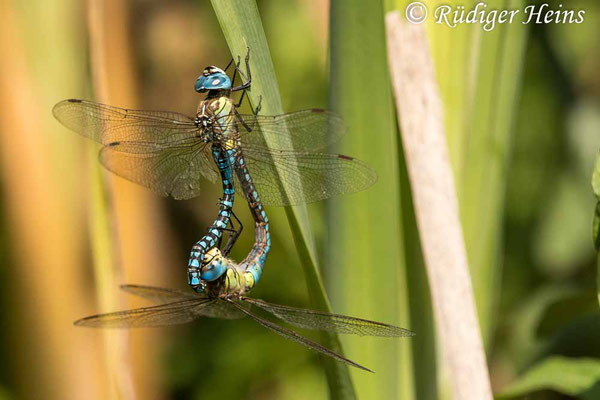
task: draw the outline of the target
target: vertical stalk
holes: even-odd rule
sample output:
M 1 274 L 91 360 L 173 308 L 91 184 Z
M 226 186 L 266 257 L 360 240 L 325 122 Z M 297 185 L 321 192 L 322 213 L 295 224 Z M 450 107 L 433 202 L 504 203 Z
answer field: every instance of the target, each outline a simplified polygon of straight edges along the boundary
M 482 339 L 480 335 L 459 215 L 457 199 L 445 134 L 443 113 L 424 27 L 402 22 L 399 12 L 392 12 L 386 18 L 388 33 L 388 51 L 408 170 L 413 196 L 414 205 L 432 296 L 438 337 L 442 345 L 442 352 L 450 377 L 455 399 L 492 399 Z
M 515 112 L 517 107 L 527 30 L 526 26 L 517 21 L 513 24 L 497 26 L 493 31 L 483 32 L 477 27 L 480 38 L 478 42 L 478 56 L 474 70 L 470 107 L 464 109 L 466 124 L 463 131 L 454 133 L 463 136 L 464 151 L 457 169 L 461 184 L 459 195 L 465 238 L 484 342 L 489 347 L 492 329 L 495 323 L 493 316 L 500 291 L 500 279 L 502 260 L 502 227 L 505 195 L 511 138 Z M 500 9 L 522 9 L 522 0 L 507 0 L 488 5 Z
M 97 161 L 97 146 L 91 142 L 88 146 L 91 161 L 89 222 L 97 297 L 100 310 L 105 311 L 122 308 L 119 300 L 118 287 L 122 274 L 119 253 L 119 244 L 113 204 L 112 186 L 103 184 L 111 178 L 104 175 Z M 129 345 L 129 333 L 124 331 L 103 330 L 105 363 L 107 370 L 109 391 L 111 398 L 135 398 L 131 381 Z M 89 0 L 87 5 L 93 84 L 95 96 L 100 102 L 109 103 L 108 79 L 104 23 L 105 6 L 98 0 Z
M 283 113 L 282 106 L 273 64 L 270 56 L 267 42 L 255 0 L 212 0 L 212 4 L 232 54 L 236 56 L 245 54 L 248 46 L 251 50 L 252 88 L 249 95 L 252 104 L 258 104 L 259 95 L 263 95 L 262 112 L 266 115 L 274 115 Z M 314 307 L 329 311 L 330 307 L 321 278 L 306 206 L 292 206 L 285 209 L 292 232 L 297 251 L 304 269 L 305 277 Z M 325 357 L 322 361 L 326 374 L 331 398 L 340 399 L 350 399 L 355 398 L 354 388 L 346 365 Z M 335 351 L 342 352 L 338 337 L 332 333 L 322 333 L 323 344 Z M 266 137 L 268 145 L 277 145 L 275 136 Z M 286 178 L 293 179 L 295 175 L 287 173 Z M 286 175 L 286 171 L 278 171 L 280 176 Z
M 186 272 L 185 263 L 168 261 L 169 242 L 164 213 L 156 195 L 147 190 L 105 172 L 97 161 L 97 148 L 90 152 L 94 171 L 92 177 L 92 208 L 90 215 L 99 305 L 102 311 L 112 311 L 120 307 L 118 285 L 124 282 L 125 274 L 133 282 L 139 282 L 163 285 L 170 265 L 175 265 L 182 280 Z M 133 45 L 129 42 L 128 3 L 120 0 L 103 1 L 89 0 L 88 5 L 88 22 L 93 80 L 97 101 L 132 108 L 138 108 L 136 81 L 132 51 Z M 107 340 L 113 343 L 107 347 L 107 366 L 112 375 L 114 386 L 119 397 L 126 398 L 134 397 L 133 380 L 140 399 L 161 398 L 160 382 L 155 378 L 159 373 L 157 363 L 147 361 L 157 357 L 161 332 L 147 332 L 141 335 L 131 334 L 136 340 L 131 343 L 113 333 L 107 333 Z M 150 275 L 153 282 L 146 281 Z
M 340 152 L 366 160 L 377 171 L 379 179 L 375 186 L 362 193 L 330 201 L 328 211 L 331 242 L 327 249 L 328 253 L 327 272 L 328 282 L 336 307 L 347 313 L 406 326 L 409 322 L 402 230 L 402 219 L 399 181 L 399 150 L 386 57 L 383 2 L 366 2 L 358 0 L 331 0 L 330 8 L 330 107 L 341 114 L 348 127 L 347 135 L 341 140 Z M 345 339 L 352 356 L 377 372 L 373 377 L 358 373 L 352 374 L 360 398 L 388 399 L 399 398 L 407 399 L 414 396 L 410 340 L 385 341 L 363 337 Z
M 174 261 L 170 256 L 170 236 L 161 200 L 151 191 L 109 174 L 105 174 L 108 191 L 110 227 L 113 240 L 114 266 L 116 272 L 110 290 L 114 293 L 124 281 L 164 285 L 170 271 L 175 271 L 180 280 L 184 280 L 186 275 L 186 264 L 179 259 Z M 139 108 L 137 81 L 133 51 L 137 43 L 131 43 L 130 21 L 134 21 L 129 14 L 130 2 L 119 0 L 100 1 L 90 0 L 89 21 L 93 79 L 97 99 L 101 102 L 129 108 Z M 163 333 L 159 331 L 149 331 L 142 334 L 131 333 L 136 340 L 131 342 L 131 372 L 141 399 L 161 398 L 160 381 L 155 378 L 160 374 L 158 364 L 147 359 L 158 360 L 158 351 Z M 95 155 L 94 164 L 98 164 Z
M 56 124 L 50 111 L 57 97 L 79 88 L 83 71 L 76 66 L 85 64 L 83 46 L 73 27 L 77 20 L 78 3 L 66 1 L 48 6 L 48 2 L 31 0 L 25 4 L 15 1 L 0 1 L 0 50 L 5 58 L 0 65 L 0 158 L 4 217 L 9 226 L 10 256 L 11 264 L 6 268 L 10 279 L 7 292 L 12 298 L 8 314 L 13 321 L 5 326 L 11 341 L 10 369 L 16 380 L 16 398 L 102 398 L 105 377 L 96 350 L 94 338 L 82 335 L 73 328 L 71 321 L 91 308 L 89 295 L 82 284 L 87 277 L 83 269 L 85 243 L 80 232 L 83 228 L 82 199 L 77 187 L 79 169 L 73 167 L 77 161 L 77 139 L 66 135 Z M 61 51 L 54 52 L 57 41 L 62 44 Z M 41 36 L 39 26 L 45 27 Z
M 527 27 L 518 20 L 511 24 L 498 25 L 491 31 L 484 31 L 479 24 L 460 25 L 453 29 L 434 23 L 433 18 L 428 18 L 427 27 L 445 111 L 445 125 L 458 196 L 462 223 L 481 329 L 485 345 L 489 349 L 494 322 L 494 311 L 500 290 L 503 209 L 510 148 L 510 138 L 516 107 L 527 31 Z M 520 0 L 496 0 L 487 3 L 487 9 L 522 9 L 524 2 Z M 428 4 L 430 16 L 435 12 L 435 8 L 444 2 L 436 1 Z M 465 3 L 465 10 L 470 11 L 479 1 L 472 1 Z M 452 2 L 451 7 L 459 3 Z

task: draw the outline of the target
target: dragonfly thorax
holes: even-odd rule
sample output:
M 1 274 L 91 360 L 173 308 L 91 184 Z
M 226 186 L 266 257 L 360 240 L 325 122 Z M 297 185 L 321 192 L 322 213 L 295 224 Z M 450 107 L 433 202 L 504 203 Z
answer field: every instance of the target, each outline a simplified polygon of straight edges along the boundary
M 200 102 L 195 119 L 195 123 L 200 129 L 203 135 L 202 139 L 206 142 L 214 142 L 219 143 L 223 146 L 227 147 L 226 143 L 220 143 L 229 138 L 233 134 L 232 121 L 232 113 L 233 105 L 230 99 L 226 96 L 219 96 L 206 99 Z
M 214 140 L 214 118 L 206 115 L 202 115 L 198 114 L 194 122 L 198 128 L 200 128 L 201 133 L 200 138 L 205 142 L 210 142 Z

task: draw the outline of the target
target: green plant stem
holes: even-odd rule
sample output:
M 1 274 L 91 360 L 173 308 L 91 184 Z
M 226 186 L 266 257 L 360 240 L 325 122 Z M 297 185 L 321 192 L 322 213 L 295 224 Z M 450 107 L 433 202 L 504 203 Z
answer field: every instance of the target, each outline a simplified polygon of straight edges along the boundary
M 378 172 L 378 183 L 362 193 L 331 201 L 328 210 L 331 243 L 327 248 L 327 283 L 336 305 L 346 312 L 404 326 L 409 326 L 409 319 L 402 233 L 402 221 L 398 159 L 399 153 L 397 130 L 387 65 L 383 5 L 379 2 L 368 2 L 357 0 L 331 0 L 330 13 L 330 107 L 341 114 L 348 127 L 347 135 L 341 141 L 340 152 L 365 160 Z M 370 338 L 344 338 L 352 355 L 376 371 L 376 375 L 353 374 L 359 398 L 389 399 L 394 398 L 410 399 L 414 395 L 410 340 L 388 341 L 383 342 Z
M 266 115 L 274 115 L 283 113 L 281 101 L 274 70 L 261 20 L 254 0 L 212 0 L 212 4 L 231 52 L 235 56 L 244 56 L 249 46 L 251 53 L 250 62 L 252 73 L 252 88 L 249 92 L 250 101 L 254 104 L 258 104 L 259 98 L 262 94 L 262 112 Z M 286 212 L 298 253 L 305 272 L 305 277 L 314 307 L 329 311 L 330 307 L 319 272 L 315 248 L 310 228 L 307 210 L 305 206 L 286 207 Z M 340 399 L 346 399 L 355 398 L 354 389 L 346 366 L 333 360 L 322 358 L 327 378 L 331 398 Z M 336 335 L 329 333 L 323 333 L 324 344 L 335 351 L 341 352 L 341 346 Z M 277 145 L 272 140 L 266 138 L 269 145 Z M 285 172 L 279 170 L 280 176 Z

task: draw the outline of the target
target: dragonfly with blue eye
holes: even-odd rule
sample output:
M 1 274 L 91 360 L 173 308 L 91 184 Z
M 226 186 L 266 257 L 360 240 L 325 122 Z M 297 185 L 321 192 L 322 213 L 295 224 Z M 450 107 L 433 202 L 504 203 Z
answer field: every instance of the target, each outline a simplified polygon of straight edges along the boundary
M 206 291 L 202 294 L 155 287 L 134 285 L 123 285 L 122 289 L 136 295 L 163 303 L 158 305 L 129 310 L 89 316 L 76 321 L 74 325 L 87 327 L 110 328 L 161 327 L 186 323 L 202 317 L 229 319 L 235 319 L 247 316 L 259 324 L 285 338 L 349 365 L 369 372 L 373 371 L 303 336 L 292 330 L 271 321 L 256 314 L 251 308 L 253 306 L 295 327 L 346 334 L 354 334 L 363 336 L 402 337 L 414 336 L 413 332 L 393 325 L 349 316 L 275 304 L 245 296 L 253 285 L 253 276 L 238 264 L 224 257 L 218 248 L 212 248 L 207 252 L 204 263 L 225 268 L 226 272 L 218 279 L 207 283 Z
M 251 84 L 249 53 L 245 57 L 246 74 L 239 69 L 240 58 L 234 66 L 233 80 L 228 78 L 226 71 L 214 66 L 207 67 L 195 83 L 195 90 L 208 95 L 200 102 L 195 119 L 177 112 L 130 110 L 83 100 L 71 99 L 60 102 L 53 109 L 54 115 L 63 125 L 80 134 L 101 143 L 100 160 L 105 167 L 118 175 L 149 188 L 160 194 L 178 199 L 189 199 L 200 195 L 202 178 L 214 182 L 219 175 L 223 187 L 218 216 L 206 235 L 193 246 L 188 266 L 188 283 L 196 290 L 202 293 L 207 282 L 217 280 L 226 270 L 202 268 L 204 257 L 207 250 L 220 243 L 223 231 L 234 232 L 223 251 L 227 254 L 242 229 L 227 229 L 231 224 L 232 209 L 236 187 L 240 188 L 247 200 L 255 223 L 255 244 L 251 253 L 241 264 L 254 272 L 255 282 L 259 279 L 266 256 L 270 248 L 269 224 L 263 205 L 283 206 L 315 202 L 337 195 L 361 191 L 372 185 L 377 179 L 376 173 L 366 163 L 348 156 L 321 152 L 344 133 L 344 125 L 339 115 L 323 110 L 315 109 L 270 116 L 258 115 L 260 102 L 251 114 L 241 114 L 237 110 Z M 240 100 L 234 104 L 230 94 L 241 90 Z M 242 85 L 234 86 L 238 72 L 242 79 Z M 275 148 L 266 143 L 276 143 Z

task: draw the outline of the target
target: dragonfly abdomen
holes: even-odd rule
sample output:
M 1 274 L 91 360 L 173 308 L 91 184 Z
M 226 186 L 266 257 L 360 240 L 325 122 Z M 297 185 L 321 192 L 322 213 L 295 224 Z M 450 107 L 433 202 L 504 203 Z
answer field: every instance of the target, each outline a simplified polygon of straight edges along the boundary
M 217 279 L 225 272 L 225 268 L 214 268 L 211 263 L 209 268 L 203 265 L 205 254 L 210 248 L 214 247 L 222 236 L 223 231 L 229 223 L 233 206 L 235 191 L 233 181 L 233 167 L 235 160 L 235 150 L 222 150 L 218 145 L 213 144 L 212 152 L 221 176 L 223 191 L 223 197 L 220 201 L 218 216 L 208 230 L 207 234 L 193 246 L 188 265 L 188 283 L 193 287 L 201 286 L 201 281 L 212 281 Z
M 240 182 L 245 196 L 255 223 L 255 241 L 252 249 L 247 257 L 240 263 L 240 267 L 244 270 L 245 286 L 245 291 L 248 291 L 254 287 L 260 278 L 266 258 L 271 246 L 269 227 L 269 222 L 265 211 L 244 159 L 242 151 L 240 150 L 237 158 L 235 171 Z

